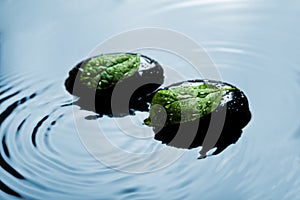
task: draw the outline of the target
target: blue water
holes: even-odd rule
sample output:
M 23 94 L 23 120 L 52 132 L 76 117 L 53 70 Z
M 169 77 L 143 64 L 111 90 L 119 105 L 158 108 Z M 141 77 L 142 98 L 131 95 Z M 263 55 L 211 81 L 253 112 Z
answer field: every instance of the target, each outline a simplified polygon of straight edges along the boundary
M 299 34 L 300 2 L 293 0 L 287 1 L 213 0 L 175 1 L 167 0 L 139 1 L 135 0 L 91 1 L 21 1 L 1 0 L 0 5 L 0 128 L 1 150 L 1 199 L 199 199 L 299 199 L 300 183 L 300 154 L 299 91 L 300 79 Z M 152 130 L 140 124 L 148 113 L 138 112 L 133 116 L 117 119 L 105 117 L 94 120 L 88 120 L 84 117 L 94 114 L 72 105 L 74 98 L 66 92 L 63 85 L 69 70 L 78 62 L 84 58 L 100 43 L 121 32 L 143 27 L 158 27 L 177 31 L 190 37 L 205 49 L 219 71 L 222 80 L 237 86 L 243 90 L 249 99 L 252 118 L 249 124 L 245 127 L 241 138 L 219 155 L 197 160 L 199 148 L 188 151 L 168 147 L 153 139 Z M 128 153 L 146 155 L 157 152 L 155 157 L 147 156 L 137 159 L 129 158 L 103 147 L 104 142 L 100 140 L 95 149 L 99 151 L 99 155 L 117 162 L 102 162 L 89 152 L 81 138 L 80 126 L 92 140 L 101 130 L 105 135 L 105 140 Z M 161 51 L 141 50 L 145 54 L 156 59 L 169 69 L 181 73 L 184 79 L 196 78 L 189 64 L 177 57 Z M 179 157 L 170 161 L 166 154 L 158 154 L 163 148 L 175 157 L 180 153 Z M 176 77 L 171 77 L 166 74 L 166 84 L 176 81 Z

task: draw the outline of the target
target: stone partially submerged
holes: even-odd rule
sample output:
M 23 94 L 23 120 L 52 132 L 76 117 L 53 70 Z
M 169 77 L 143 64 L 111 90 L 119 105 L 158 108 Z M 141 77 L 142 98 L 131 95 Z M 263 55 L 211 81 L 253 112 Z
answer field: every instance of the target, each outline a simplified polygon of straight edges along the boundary
M 164 80 L 163 70 L 160 64 L 156 61 L 146 56 L 133 53 L 116 53 L 112 54 L 105 54 L 86 59 L 79 63 L 69 72 L 69 76 L 65 82 L 65 86 L 68 92 L 81 98 L 76 103 L 82 107 L 82 108 L 94 111 L 101 115 L 105 114 L 113 116 L 123 116 L 129 114 L 134 110 L 147 110 L 147 104 L 146 97 L 160 86 Z
M 201 157 L 205 157 L 207 152 L 216 147 L 216 149 L 213 154 L 215 155 L 221 152 L 228 146 L 236 142 L 241 135 L 243 129 L 251 119 L 251 114 L 249 110 L 248 100 L 242 91 L 232 85 L 222 82 L 206 80 L 191 80 L 173 84 L 155 92 L 151 102 L 149 116 L 144 122 L 147 125 L 153 127 L 155 134 L 155 139 L 159 140 L 168 145 L 180 148 L 186 148 L 188 149 L 202 146 Z

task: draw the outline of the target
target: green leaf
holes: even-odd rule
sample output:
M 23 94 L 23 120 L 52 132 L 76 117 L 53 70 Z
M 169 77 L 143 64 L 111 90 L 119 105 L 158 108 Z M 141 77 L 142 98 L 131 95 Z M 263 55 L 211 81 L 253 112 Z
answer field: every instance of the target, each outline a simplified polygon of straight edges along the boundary
M 196 120 L 214 111 L 219 105 L 222 99 L 222 95 L 224 91 L 230 90 L 235 88 L 219 88 L 213 85 L 207 84 L 203 84 L 198 86 L 179 86 L 157 91 L 152 100 L 151 104 L 149 117 L 144 121 L 146 125 L 157 126 L 161 127 L 166 125 L 183 123 Z M 160 114 L 164 112 L 167 114 L 165 122 L 162 122 L 162 117 Z M 155 105 L 159 105 L 159 109 L 155 109 Z M 164 109 L 165 111 L 160 110 Z
M 140 65 L 140 56 L 136 54 L 108 54 L 93 58 L 87 62 L 80 76 L 80 82 L 84 85 L 92 89 L 96 89 L 100 90 L 109 88 L 115 85 L 117 82 L 122 80 L 131 76 L 137 72 Z

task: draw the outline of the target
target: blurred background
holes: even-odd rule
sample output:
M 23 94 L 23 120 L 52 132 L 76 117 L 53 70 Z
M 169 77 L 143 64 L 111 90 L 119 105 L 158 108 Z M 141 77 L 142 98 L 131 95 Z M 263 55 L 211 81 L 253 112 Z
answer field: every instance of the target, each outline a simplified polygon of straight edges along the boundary
M 299 21 L 299 5 L 297 1 L 289 1 L 285 4 L 278 1 L 258 1 L 212 0 L 170 1 L 166 0 L 156 1 L 119 0 L 105 1 L 66 1 L 55 0 L 50 2 L 43 2 L 30 0 L 18 2 L 10 0 L 1 0 L 1 9 L 1 70 L 6 71 L 14 69 L 23 70 L 39 70 L 59 73 L 63 67 L 67 69 L 86 55 L 99 43 L 112 36 L 121 32 L 140 27 L 162 27 L 176 30 L 189 36 L 208 49 L 212 43 L 245 46 L 262 51 L 270 57 L 275 57 L 284 62 L 284 55 L 288 55 L 290 63 L 296 65 L 300 59 L 297 53 L 297 49 L 299 29 L 297 25 Z

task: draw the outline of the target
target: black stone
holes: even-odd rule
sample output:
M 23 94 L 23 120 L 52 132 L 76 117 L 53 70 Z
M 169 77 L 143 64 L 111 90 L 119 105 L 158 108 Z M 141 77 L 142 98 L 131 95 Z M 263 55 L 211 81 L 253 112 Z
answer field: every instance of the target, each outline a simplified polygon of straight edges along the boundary
M 133 114 L 135 110 L 144 111 L 148 111 L 149 95 L 159 87 L 164 82 L 164 71 L 160 64 L 156 61 L 144 55 L 140 55 L 140 58 L 144 60 L 147 66 L 140 66 L 137 72 L 132 76 L 121 81 L 117 84 L 106 89 L 96 90 L 91 89 L 81 83 L 79 79 L 82 70 L 87 63 L 94 57 L 86 59 L 77 64 L 69 73 L 69 77 L 65 80 L 65 86 L 67 91 L 72 94 L 79 97 L 78 101 L 74 103 L 84 109 L 93 111 L 97 113 L 101 116 L 106 115 L 117 117 Z
M 215 147 L 217 147 L 216 151 L 214 151 L 213 155 L 217 155 L 230 145 L 237 142 L 242 133 L 242 129 L 247 125 L 251 118 L 251 114 L 249 108 L 249 104 L 247 98 L 243 92 L 234 86 L 227 83 L 217 81 L 205 80 L 191 80 L 173 84 L 163 89 L 167 89 L 171 87 L 176 87 L 185 84 L 197 85 L 205 83 L 214 85 L 220 88 L 227 87 L 236 88 L 233 90 L 228 90 L 224 95 L 223 93 L 221 104 L 211 113 L 204 116 L 197 120 L 174 125 L 168 125 L 162 128 L 158 127 L 153 127 L 155 134 L 155 139 L 161 141 L 166 144 L 173 147 L 190 149 L 202 146 L 201 154 L 200 158 L 204 158 L 207 152 Z

